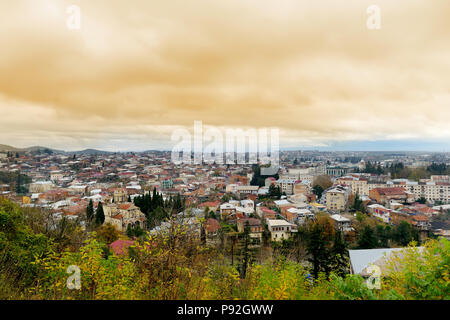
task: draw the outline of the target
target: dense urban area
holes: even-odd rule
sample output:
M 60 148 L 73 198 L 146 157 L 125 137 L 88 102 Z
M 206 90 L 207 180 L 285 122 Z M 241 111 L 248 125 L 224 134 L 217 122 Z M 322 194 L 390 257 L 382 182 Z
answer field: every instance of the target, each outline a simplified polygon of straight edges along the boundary
M 450 153 L 415 152 L 357 152 L 281 151 L 279 172 L 272 176 L 262 176 L 260 164 L 173 164 L 170 151 L 158 151 L 115 153 L 92 150 L 66 152 L 40 147 L 20 149 L 3 145 L 0 149 L 0 299 L 450 299 Z M 74 289 L 68 285 L 69 265 L 80 269 L 81 285 Z M 366 281 L 373 275 L 370 269 L 374 264 L 381 269 L 381 287 L 371 287 Z

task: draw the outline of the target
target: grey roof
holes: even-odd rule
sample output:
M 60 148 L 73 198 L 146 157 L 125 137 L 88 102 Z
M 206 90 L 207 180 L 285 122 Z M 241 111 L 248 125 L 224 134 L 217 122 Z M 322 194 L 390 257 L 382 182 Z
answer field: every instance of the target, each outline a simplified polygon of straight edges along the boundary
M 380 249 L 367 249 L 353 250 L 349 250 L 349 254 L 351 266 L 354 274 L 358 274 L 362 272 L 370 263 L 373 263 L 384 256 L 385 254 L 388 255 L 394 251 L 398 251 L 404 248 L 382 248 Z
M 389 249 L 389 251 L 384 253 L 382 257 L 378 258 L 377 260 L 370 263 L 379 267 L 382 275 L 387 276 L 390 272 L 395 271 L 400 271 L 402 268 L 402 262 L 398 260 L 392 260 L 391 256 L 395 255 L 397 258 L 402 259 L 408 254 L 411 253 L 415 254 L 422 255 L 424 247 L 417 247 L 413 248 L 407 247 L 408 248 L 403 248 Z M 365 277 L 370 276 L 371 272 L 368 272 L 368 264 L 359 274 Z

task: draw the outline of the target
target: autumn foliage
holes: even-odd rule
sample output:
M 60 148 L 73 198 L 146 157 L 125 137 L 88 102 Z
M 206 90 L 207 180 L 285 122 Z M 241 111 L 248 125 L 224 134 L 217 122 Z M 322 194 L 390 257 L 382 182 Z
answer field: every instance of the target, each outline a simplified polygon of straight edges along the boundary
M 387 277 L 382 278 L 381 289 L 369 289 L 364 278 L 358 275 L 339 276 L 332 270 L 328 276 L 320 271 L 317 278 L 311 276 L 311 268 L 280 256 L 261 263 L 253 263 L 248 266 L 245 278 L 239 276 L 237 265 L 231 265 L 216 248 L 204 245 L 199 237 L 186 225 L 173 221 L 169 230 L 150 234 L 129 247 L 127 253 L 117 256 L 108 249 L 109 238 L 101 237 L 95 233 L 90 233 L 80 246 L 67 246 L 63 249 L 55 243 L 55 239 L 44 232 L 36 234 L 28 225 L 20 208 L 4 200 L 0 200 L 0 299 L 108 299 L 320 299 L 450 299 L 450 242 L 443 238 L 427 242 L 420 254 L 415 246 L 411 245 L 402 256 L 394 256 L 390 264 L 391 271 Z M 77 266 L 80 271 L 81 289 L 68 289 L 67 282 L 70 276 L 67 272 L 68 266 Z M 332 228 L 324 228 L 323 232 L 333 238 Z

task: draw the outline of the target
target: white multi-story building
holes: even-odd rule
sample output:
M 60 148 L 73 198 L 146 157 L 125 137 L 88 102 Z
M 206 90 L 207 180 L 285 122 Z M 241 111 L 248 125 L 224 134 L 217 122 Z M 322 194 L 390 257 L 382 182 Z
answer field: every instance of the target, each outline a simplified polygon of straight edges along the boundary
M 282 219 L 267 219 L 267 225 L 269 230 L 271 234 L 271 240 L 274 241 L 279 241 L 286 240 L 290 238 L 292 234 L 297 232 L 297 225 L 288 222 Z
M 365 178 L 360 178 L 348 176 L 336 179 L 335 184 L 339 184 L 348 186 L 353 194 L 368 196 L 370 191 L 376 188 L 397 187 L 401 187 L 405 189 L 405 191 L 412 193 L 416 200 L 423 197 L 429 202 L 433 203 L 437 202 L 450 203 L 450 183 L 446 182 L 440 182 L 445 179 L 445 176 L 433 176 L 433 179 L 427 180 L 429 182 L 421 182 L 411 181 L 407 179 L 396 179 L 382 183 L 374 183 L 370 182 Z
M 64 175 L 62 171 L 58 170 L 57 170 L 50 172 L 50 180 L 53 181 L 58 181 L 62 179 Z
M 257 186 L 237 186 L 236 189 L 236 193 L 243 194 L 257 194 L 258 192 L 259 187 Z
M 50 181 L 36 181 L 38 182 L 31 183 L 29 186 L 29 191 L 32 193 L 41 193 L 46 192 L 55 188 L 55 185 Z

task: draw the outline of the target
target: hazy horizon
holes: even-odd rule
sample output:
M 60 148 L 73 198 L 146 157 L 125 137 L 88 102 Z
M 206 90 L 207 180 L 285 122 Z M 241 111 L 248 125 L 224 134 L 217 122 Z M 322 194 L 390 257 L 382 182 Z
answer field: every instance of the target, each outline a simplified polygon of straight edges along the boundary
M 402 148 L 399 143 L 399 141 L 388 141 L 391 143 L 396 142 L 390 146 L 386 141 L 359 141 L 357 142 L 351 142 L 339 143 L 327 146 L 291 147 L 280 147 L 280 151 L 307 151 L 340 152 L 419 152 L 446 153 L 450 152 L 450 148 L 441 147 L 440 145 L 435 145 L 431 148 L 421 147 L 417 148 L 415 142 L 410 142 L 410 145 L 407 145 Z M 21 149 L 33 147 L 43 147 L 70 153 L 71 152 L 81 151 L 91 149 L 109 152 L 133 152 L 156 151 L 172 151 L 170 147 L 165 148 L 157 147 L 152 147 L 136 149 L 118 148 L 99 146 L 89 146 L 81 148 L 58 148 L 43 144 L 39 145 L 23 145 L 19 146 L 6 143 L 0 143 L 0 145 L 6 145 Z M 375 148 L 377 144 L 379 144 L 379 148 Z

